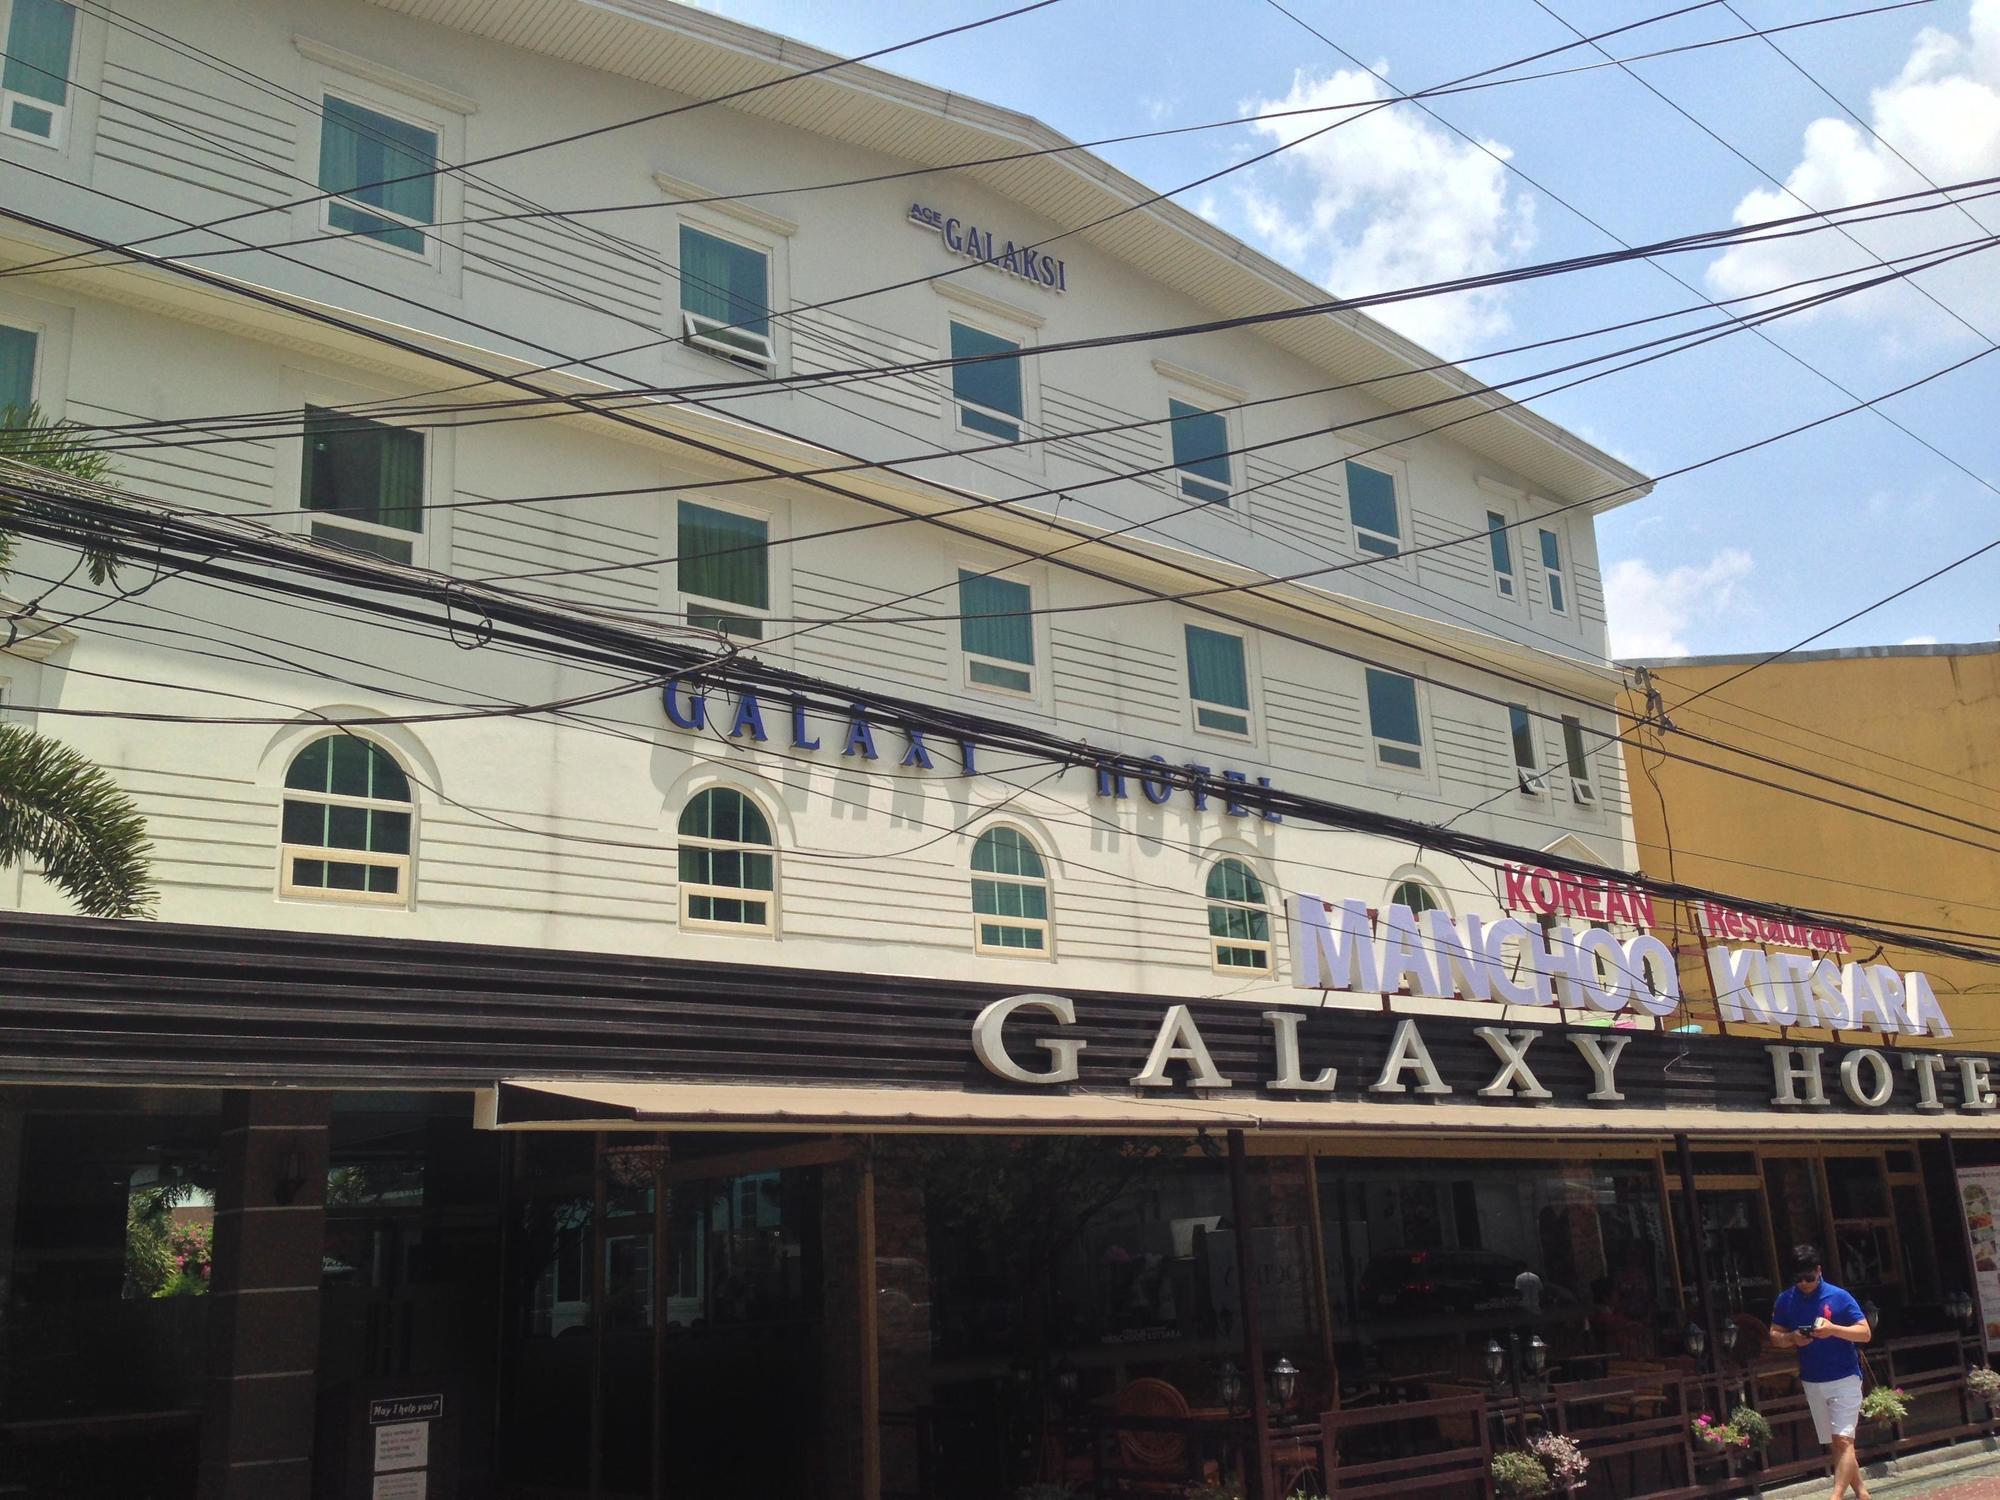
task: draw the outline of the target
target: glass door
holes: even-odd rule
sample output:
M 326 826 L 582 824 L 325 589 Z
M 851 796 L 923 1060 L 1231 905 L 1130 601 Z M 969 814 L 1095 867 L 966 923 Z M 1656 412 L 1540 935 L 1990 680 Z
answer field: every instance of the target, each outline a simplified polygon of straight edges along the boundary
M 1754 1178 L 1746 1182 L 1724 1178 L 1727 1185 L 1708 1185 L 1698 1177 L 1695 1187 L 1700 1204 L 1700 1232 L 1709 1280 L 1709 1291 L 1719 1315 L 1768 1317 L 1777 1289 L 1771 1239 L 1763 1191 Z M 1682 1288 L 1690 1311 L 1699 1306 L 1693 1239 L 1689 1232 L 1683 1194 L 1676 1183 L 1669 1183 Z

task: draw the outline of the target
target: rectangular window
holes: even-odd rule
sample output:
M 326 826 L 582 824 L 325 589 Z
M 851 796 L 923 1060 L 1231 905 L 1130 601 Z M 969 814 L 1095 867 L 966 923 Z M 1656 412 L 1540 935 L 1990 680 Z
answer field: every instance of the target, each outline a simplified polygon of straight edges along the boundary
M 328 94 L 323 99 L 318 187 L 336 196 L 326 206 L 326 225 L 332 230 L 354 233 L 421 257 L 429 254 L 429 243 L 423 228 L 435 220 L 439 133 Z
M 1189 685 L 1197 724 L 1203 728 L 1246 737 L 1250 734 L 1250 704 L 1243 637 L 1188 624 L 1185 629 Z
M 1564 579 L 1559 539 L 1553 531 L 1541 528 L 1539 535 L 1541 556 L 1546 576 L 1549 606 L 1552 612 L 1564 615 L 1567 611 Z
M 680 300 L 684 336 L 691 345 L 767 373 L 776 367 L 770 322 L 770 263 L 765 251 L 733 242 L 685 224 L 680 227 Z
M 1223 414 L 1207 411 L 1178 400 L 1169 400 L 1172 453 L 1182 495 L 1191 499 L 1227 504 L 1232 489 L 1227 422 Z
M 73 59 L 76 11 L 61 0 L 13 0 L 8 26 L 4 68 L 0 68 L 0 131 L 60 147 L 64 138 L 69 110 L 68 79 Z
M 1584 748 L 1580 720 L 1571 716 L 1563 716 L 1562 721 L 1565 748 L 1572 795 L 1577 804 L 1587 806 L 1594 804 L 1596 797 Z
M 683 500 L 678 503 L 677 571 L 679 592 L 687 623 L 696 628 L 722 631 L 745 640 L 761 639 L 764 620 L 770 610 L 768 543 L 768 521 Z
M 312 521 L 312 537 L 402 563 L 414 561 L 413 536 L 423 529 L 425 442 L 423 434 L 336 411 L 307 406 L 304 418 L 302 493 L 304 509 L 339 518 L 331 522 Z
M 966 663 L 967 683 L 1031 697 L 1034 693 L 1034 637 L 1030 586 L 960 569 L 958 590 L 962 649 Z
M 1393 556 L 1400 552 L 1402 543 L 1394 477 L 1386 472 L 1349 460 L 1345 465 L 1350 514 L 1359 548 L 1381 556 Z
M 23 417 L 34 402 L 38 336 L 32 331 L 0 324 L 0 425 L 10 425 L 9 413 L 15 413 L 15 422 Z
M 1411 677 L 1370 668 L 1366 673 L 1370 730 L 1378 763 L 1400 769 L 1423 770 L 1422 738 L 1415 683 Z
M 1542 783 L 1535 752 L 1533 720 L 1525 706 L 1509 705 L 1510 732 L 1520 791 L 1529 796 L 1540 796 Z
M 1516 591 L 1510 534 L 1505 517 L 1496 512 L 1488 511 L 1489 538 L 1496 588 L 1501 597 L 1514 598 Z
M 975 364 L 954 364 L 952 368 L 952 392 L 958 407 L 958 424 L 966 430 L 1012 441 L 1020 439 L 1024 410 L 1021 366 L 1018 358 L 987 358 Z M 954 320 L 950 323 L 951 359 L 958 360 L 1017 354 L 1022 345 Z

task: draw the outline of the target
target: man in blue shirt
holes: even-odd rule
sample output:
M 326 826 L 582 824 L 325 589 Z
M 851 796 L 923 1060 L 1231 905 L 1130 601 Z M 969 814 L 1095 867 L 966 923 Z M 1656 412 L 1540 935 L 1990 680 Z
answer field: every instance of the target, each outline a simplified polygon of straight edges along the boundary
M 1776 1298 L 1769 1341 L 1774 1348 L 1798 1348 L 1801 1382 L 1820 1442 L 1831 1446 L 1834 1476 L 1833 1500 L 1839 1500 L 1850 1489 L 1856 1500 L 1870 1500 L 1853 1447 L 1862 1391 L 1860 1356 L 1856 1346 L 1870 1342 L 1873 1333 L 1860 1306 L 1849 1292 L 1823 1280 L 1820 1253 L 1812 1246 L 1798 1246 L 1789 1265 L 1791 1286 Z

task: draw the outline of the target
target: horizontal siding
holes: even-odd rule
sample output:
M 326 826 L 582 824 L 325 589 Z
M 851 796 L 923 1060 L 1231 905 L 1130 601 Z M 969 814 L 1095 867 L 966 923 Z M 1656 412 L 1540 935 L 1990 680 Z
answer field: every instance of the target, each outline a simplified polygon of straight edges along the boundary
M 462 233 L 468 273 L 483 275 L 530 292 L 549 295 L 650 327 L 661 325 L 668 303 L 678 306 L 678 296 L 665 295 L 666 271 L 648 258 L 609 243 L 591 232 L 545 219 L 516 219 L 500 223 L 468 223 Z M 465 193 L 466 218 L 473 221 L 516 212 L 522 206 L 478 187 L 468 186 Z
M 1266 721 L 1273 746 L 1310 758 L 1310 764 L 1321 764 L 1323 759 L 1344 765 L 1350 771 L 1360 766 L 1365 741 L 1359 696 L 1325 685 L 1312 685 L 1270 676 L 1264 683 Z
M 930 684 L 944 683 L 951 670 L 949 624 L 935 620 L 880 624 L 859 623 L 788 628 L 802 630 L 793 646 L 800 661 L 838 670 L 864 664 L 871 670 Z M 955 595 L 947 590 L 904 604 L 897 603 L 903 591 L 881 588 L 795 566 L 792 576 L 793 612 L 804 621 L 834 620 L 854 614 L 925 615 L 948 610 Z
M 112 456 L 114 481 L 126 483 L 142 493 L 207 509 L 269 510 L 274 476 L 272 444 L 255 440 L 238 440 L 223 444 L 203 444 L 198 432 L 189 446 L 123 447 Z M 153 416 L 126 410 L 72 394 L 66 405 L 70 419 L 101 427 L 159 419 Z M 164 434 L 170 442 L 176 435 Z
M 937 358 L 936 347 L 870 326 L 831 310 L 818 310 L 803 318 L 791 320 L 791 361 L 794 374 L 817 374 L 832 370 L 898 364 Z M 911 374 L 832 387 L 829 393 L 843 396 L 852 409 L 885 408 L 935 418 L 943 411 L 945 385 L 939 377 Z
M 247 203 L 268 206 L 298 195 L 296 116 L 242 83 L 131 35 L 123 28 L 110 28 L 96 149 L 99 159 L 132 168 L 150 183 L 157 198 L 159 178 L 168 178 Z
M 1293 474 L 1293 468 L 1258 455 L 1245 456 L 1245 470 L 1252 492 L 1237 502 L 1259 520 L 1260 528 L 1309 548 L 1318 560 L 1344 561 L 1354 557 L 1347 520 L 1344 485 L 1335 478 L 1337 468 L 1309 474 Z
M 1116 722 L 1177 730 L 1183 722 L 1178 658 L 1172 653 L 1126 641 L 1093 636 L 1082 630 L 1058 624 L 1051 628 L 1054 701 L 1058 717 L 1064 720 L 1113 718 Z
M 472 579 L 560 569 L 584 569 L 617 566 L 617 571 L 587 572 L 567 577 L 525 581 L 522 587 L 537 594 L 584 603 L 630 609 L 658 609 L 662 603 L 659 539 L 655 534 L 602 518 L 551 507 L 501 504 L 459 508 L 452 513 L 451 572 Z M 494 498 L 463 490 L 458 497 L 469 501 Z

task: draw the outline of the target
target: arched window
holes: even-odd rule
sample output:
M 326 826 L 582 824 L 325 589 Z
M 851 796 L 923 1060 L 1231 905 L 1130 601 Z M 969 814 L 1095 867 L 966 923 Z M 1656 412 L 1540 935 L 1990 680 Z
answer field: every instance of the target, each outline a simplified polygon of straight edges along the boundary
M 313 740 L 295 756 L 286 772 L 282 817 L 280 895 L 403 905 L 408 902 L 413 808 L 408 777 L 386 749 L 352 734 L 335 733 Z
M 1241 860 L 1225 857 L 1210 870 L 1206 885 L 1213 966 L 1220 971 L 1244 970 L 1269 973 L 1272 967 L 1269 916 L 1265 889 L 1255 873 Z
M 1044 861 L 1033 843 L 1015 828 L 1000 826 L 987 830 L 975 843 L 972 858 L 976 951 L 1046 954 L 1050 949 L 1049 888 Z
M 686 805 L 679 823 L 679 870 L 683 920 L 690 924 L 771 931 L 775 868 L 774 840 L 768 818 L 752 799 L 731 787 L 714 787 L 696 794 Z
M 1441 909 L 1442 904 L 1429 888 L 1416 880 L 1405 880 L 1398 883 L 1391 892 L 1390 903 L 1406 906 L 1413 916 L 1419 916 L 1428 911 Z

